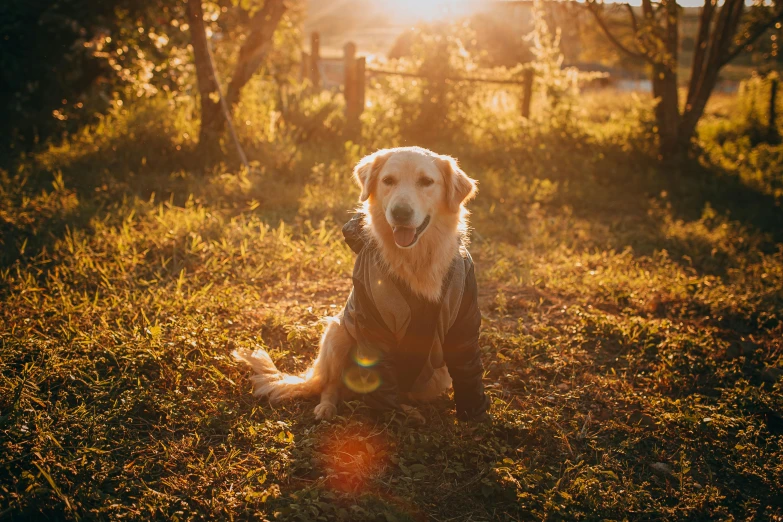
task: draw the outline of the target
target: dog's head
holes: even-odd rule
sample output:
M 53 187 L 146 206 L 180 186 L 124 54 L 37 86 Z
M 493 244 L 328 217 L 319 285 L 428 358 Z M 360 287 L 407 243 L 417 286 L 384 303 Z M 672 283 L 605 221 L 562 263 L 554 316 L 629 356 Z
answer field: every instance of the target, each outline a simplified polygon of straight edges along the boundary
M 413 248 L 427 231 L 433 222 L 446 217 L 460 217 L 465 203 L 476 194 L 476 182 L 462 171 L 454 158 L 437 154 L 419 147 L 405 147 L 381 150 L 362 159 L 354 169 L 354 177 L 361 188 L 361 201 L 374 208 L 374 215 L 382 214 L 392 231 L 396 246 L 403 249 Z

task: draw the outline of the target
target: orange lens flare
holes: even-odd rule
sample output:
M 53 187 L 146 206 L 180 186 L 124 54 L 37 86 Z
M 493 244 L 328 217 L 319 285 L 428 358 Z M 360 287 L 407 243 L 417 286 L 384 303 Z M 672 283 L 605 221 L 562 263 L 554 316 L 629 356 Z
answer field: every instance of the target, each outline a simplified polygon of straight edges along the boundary
M 372 430 L 368 426 L 355 422 L 324 435 L 319 448 L 320 458 L 319 466 L 320 470 L 326 477 L 328 486 L 332 489 L 342 491 L 367 493 L 374 489 L 373 479 L 382 475 L 388 463 L 388 457 L 389 445 L 382 433 Z
M 380 355 L 377 350 L 369 347 L 357 347 L 354 353 L 354 361 L 360 366 L 364 368 L 369 368 L 377 364 L 380 359 Z
M 378 389 L 381 384 L 381 379 L 379 373 L 374 369 L 361 366 L 352 366 L 345 370 L 343 376 L 343 383 L 352 391 L 362 394 L 370 393 Z

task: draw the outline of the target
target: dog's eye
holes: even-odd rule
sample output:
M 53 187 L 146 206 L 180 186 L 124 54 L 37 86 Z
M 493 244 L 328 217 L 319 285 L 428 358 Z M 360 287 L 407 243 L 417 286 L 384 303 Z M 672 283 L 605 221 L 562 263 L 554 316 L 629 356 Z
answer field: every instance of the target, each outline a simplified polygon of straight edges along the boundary
M 418 185 L 423 187 L 427 187 L 431 186 L 434 182 L 435 181 L 428 177 L 420 177 L 417 183 Z
M 394 178 L 390 177 L 384 177 L 382 181 L 385 185 L 390 186 L 392 186 L 396 184 L 396 180 Z

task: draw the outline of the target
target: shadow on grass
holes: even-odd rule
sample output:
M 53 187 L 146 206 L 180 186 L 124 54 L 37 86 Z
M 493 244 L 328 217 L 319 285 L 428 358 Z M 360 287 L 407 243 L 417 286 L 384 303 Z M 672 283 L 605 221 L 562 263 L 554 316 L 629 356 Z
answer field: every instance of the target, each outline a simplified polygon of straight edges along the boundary
M 153 193 L 158 201 L 168 201 L 176 205 L 184 205 L 193 186 L 198 186 L 204 171 L 214 164 L 204 156 L 175 144 L 169 135 L 157 128 L 145 129 L 141 128 L 128 136 L 122 134 L 104 139 L 100 143 L 86 144 L 76 140 L 74 144 L 64 144 L 60 150 L 54 147 L 27 158 L 18 158 L 15 166 L 9 171 L 18 173 L 13 177 L 5 176 L 1 179 L 0 196 L 4 196 L 9 210 L 0 215 L 0 237 L 3 247 L 0 257 L 0 267 L 12 266 L 18 259 L 32 258 L 72 230 L 86 227 L 94 216 L 133 197 L 149 200 Z

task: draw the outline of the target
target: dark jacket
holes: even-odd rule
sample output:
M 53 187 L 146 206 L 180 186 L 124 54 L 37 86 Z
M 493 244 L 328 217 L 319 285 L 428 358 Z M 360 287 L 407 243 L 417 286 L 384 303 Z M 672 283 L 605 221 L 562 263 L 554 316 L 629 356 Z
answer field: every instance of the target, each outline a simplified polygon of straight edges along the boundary
M 477 287 L 472 259 L 464 248 L 456 257 L 445 279 L 441 302 L 434 303 L 413 294 L 408 286 L 383 270 L 376 247 L 364 235 L 361 215 L 357 215 L 342 228 L 346 243 L 358 254 L 353 273 L 353 289 L 345 307 L 343 324 L 356 342 L 352 363 L 345 368 L 344 381 L 348 387 L 364 395 L 364 400 L 372 407 L 382 409 L 399 408 L 401 393 L 415 391 L 429 381 L 435 370 L 445 365 L 452 379 L 457 413 L 459 419 L 471 419 L 484 413 L 490 406 L 482 385 L 483 370 L 478 342 L 481 317 L 477 300 Z

